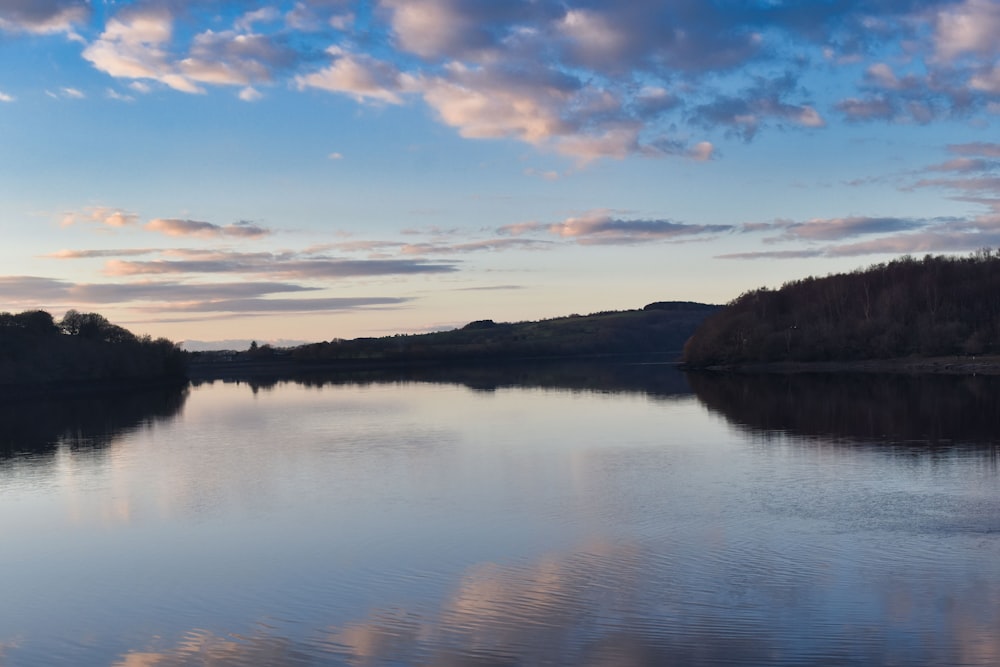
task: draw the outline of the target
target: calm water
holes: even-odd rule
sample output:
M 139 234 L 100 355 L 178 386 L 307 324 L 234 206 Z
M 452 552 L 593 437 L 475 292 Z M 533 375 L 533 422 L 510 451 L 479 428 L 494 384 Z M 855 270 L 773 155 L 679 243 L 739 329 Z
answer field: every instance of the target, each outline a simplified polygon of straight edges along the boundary
M 990 378 L 691 378 L 664 366 L 598 366 L 445 374 L 417 379 L 206 384 L 178 392 L 0 408 L 0 665 L 603 665 L 1000 665 L 1000 386 Z

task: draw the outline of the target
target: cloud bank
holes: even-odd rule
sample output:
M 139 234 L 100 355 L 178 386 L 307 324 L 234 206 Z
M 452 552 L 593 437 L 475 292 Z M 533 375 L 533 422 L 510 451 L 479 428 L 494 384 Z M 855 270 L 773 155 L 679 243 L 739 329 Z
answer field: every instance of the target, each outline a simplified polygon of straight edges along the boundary
M 134 84 L 134 93 L 149 93 L 157 87 L 193 95 L 228 87 L 244 101 L 256 102 L 277 86 L 349 97 L 362 105 L 423 105 L 436 120 L 468 139 L 517 141 L 585 163 L 602 158 L 675 155 L 704 160 L 713 154 L 713 137 L 723 133 L 749 142 L 765 131 L 822 131 L 834 116 L 851 122 L 924 124 L 943 119 L 968 119 L 1000 110 L 1000 11 L 992 0 L 898 0 L 870 4 L 851 0 L 836 3 L 772 2 L 725 4 L 692 0 L 575 1 L 529 0 L 495 3 L 468 0 L 396 0 L 275 3 L 241 12 L 237 3 L 210 13 L 200 2 L 136 3 L 93 12 L 88 2 L 8 0 L 0 5 L 0 31 L 71 36 L 83 42 L 82 57 L 101 73 Z M 835 70 L 845 83 L 831 93 L 810 72 Z

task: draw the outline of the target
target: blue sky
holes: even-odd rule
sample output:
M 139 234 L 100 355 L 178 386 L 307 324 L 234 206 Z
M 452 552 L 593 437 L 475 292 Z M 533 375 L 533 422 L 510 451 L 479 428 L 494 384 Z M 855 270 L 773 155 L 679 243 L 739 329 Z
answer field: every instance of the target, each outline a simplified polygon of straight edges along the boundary
M 409 0 L 280 2 L 85 2 L 74 0 L 0 0 L 0 310 L 96 311 L 136 332 L 190 341 L 310 341 L 449 328 L 486 317 L 505 322 L 640 306 L 656 300 L 728 301 L 747 289 L 874 264 L 902 254 L 961 253 L 1000 245 L 1000 7 L 995 0 L 704 1 Z

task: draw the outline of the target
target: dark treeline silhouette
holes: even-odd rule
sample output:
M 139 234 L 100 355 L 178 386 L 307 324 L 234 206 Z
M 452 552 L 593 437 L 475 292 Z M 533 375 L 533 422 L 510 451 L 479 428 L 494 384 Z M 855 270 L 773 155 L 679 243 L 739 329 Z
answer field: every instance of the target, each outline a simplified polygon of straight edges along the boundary
M 186 386 L 172 386 L 71 397 L 37 397 L 30 401 L 0 402 L 0 460 L 29 453 L 33 459 L 43 463 L 51 458 L 61 446 L 73 451 L 99 451 L 107 447 L 113 440 L 132 429 L 161 420 L 169 420 L 179 413 L 189 395 Z
M 0 394 L 19 395 L 26 387 L 42 388 L 50 392 L 67 391 L 82 383 L 91 385 L 176 380 L 183 381 L 185 374 L 185 355 L 173 342 L 162 338 L 140 337 L 94 313 L 80 313 L 71 309 L 58 324 L 47 311 L 35 310 L 16 314 L 0 313 Z
M 1000 453 L 1000 376 L 913 375 L 857 373 L 831 374 L 814 374 L 689 373 L 688 379 L 698 399 L 707 407 L 740 427 L 765 436 L 778 435 L 831 439 L 854 444 L 892 445 L 922 449 L 964 446 L 988 447 L 995 454 Z
M 909 256 L 849 273 L 793 281 L 776 290 L 759 289 L 745 293 L 704 322 L 685 347 L 684 362 L 693 367 L 769 362 L 803 362 L 884 359 L 918 356 L 1000 354 L 1000 253 L 986 249 L 966 257 L 927 256 L 920 261 Z
M 302 346 L 291 351 L 291 358 L 300 361 L 365 361 L 408 362 L 538 358 L 617 354 L 678 356 L 686 340 L 697 327 L 717 306 L 686 302 L 663 302 L 648 305 L 644 309 L 598 313 L 585 316 L 575 315 L 533 322 L 497 323 L 491 320 L 475 321 L 459 329 L 433 333 L 332 341 Z M 259 356 L 265 350 L 263 346 L 254 352 Z
M 419 382 L 463 385 L 476 391 L 490 392 L 507 387 L 536 388 L 588 392 L 633 392 L 659 399 L 678 398 L 691 395 L 691 391 L 684 374 L 671 364 L 621 363 L 612 361 L 541 360 L 528 363 L 440 364 L 409 366 L 385 369 L 362 369 L 327 372 L 302 368 L 283 373 L 263 374 L 259 373 L 230 377 L 224 381 L 246 383 L 253 392 L 269 390 L 287 382 L 318 388 L 329 386 Z

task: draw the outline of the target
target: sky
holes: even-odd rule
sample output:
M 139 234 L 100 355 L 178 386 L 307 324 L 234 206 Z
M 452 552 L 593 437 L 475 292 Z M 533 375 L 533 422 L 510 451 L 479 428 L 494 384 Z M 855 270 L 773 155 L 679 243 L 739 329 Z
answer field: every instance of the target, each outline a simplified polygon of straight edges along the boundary
M 0 311 L 97 312 L 136 333 L 167 337 L 193 348 L 239 346 L 250 340 L 281 344 L 450 329 L 474 320 L 519 321 L 631 308 L 669 299 L 724 303 L 748 290 L 868 266 L 906 254 L 963 254 L 1000 244 L 1000 6 L 999 0 L 316 0 L 295 2 L 0 0 Z

